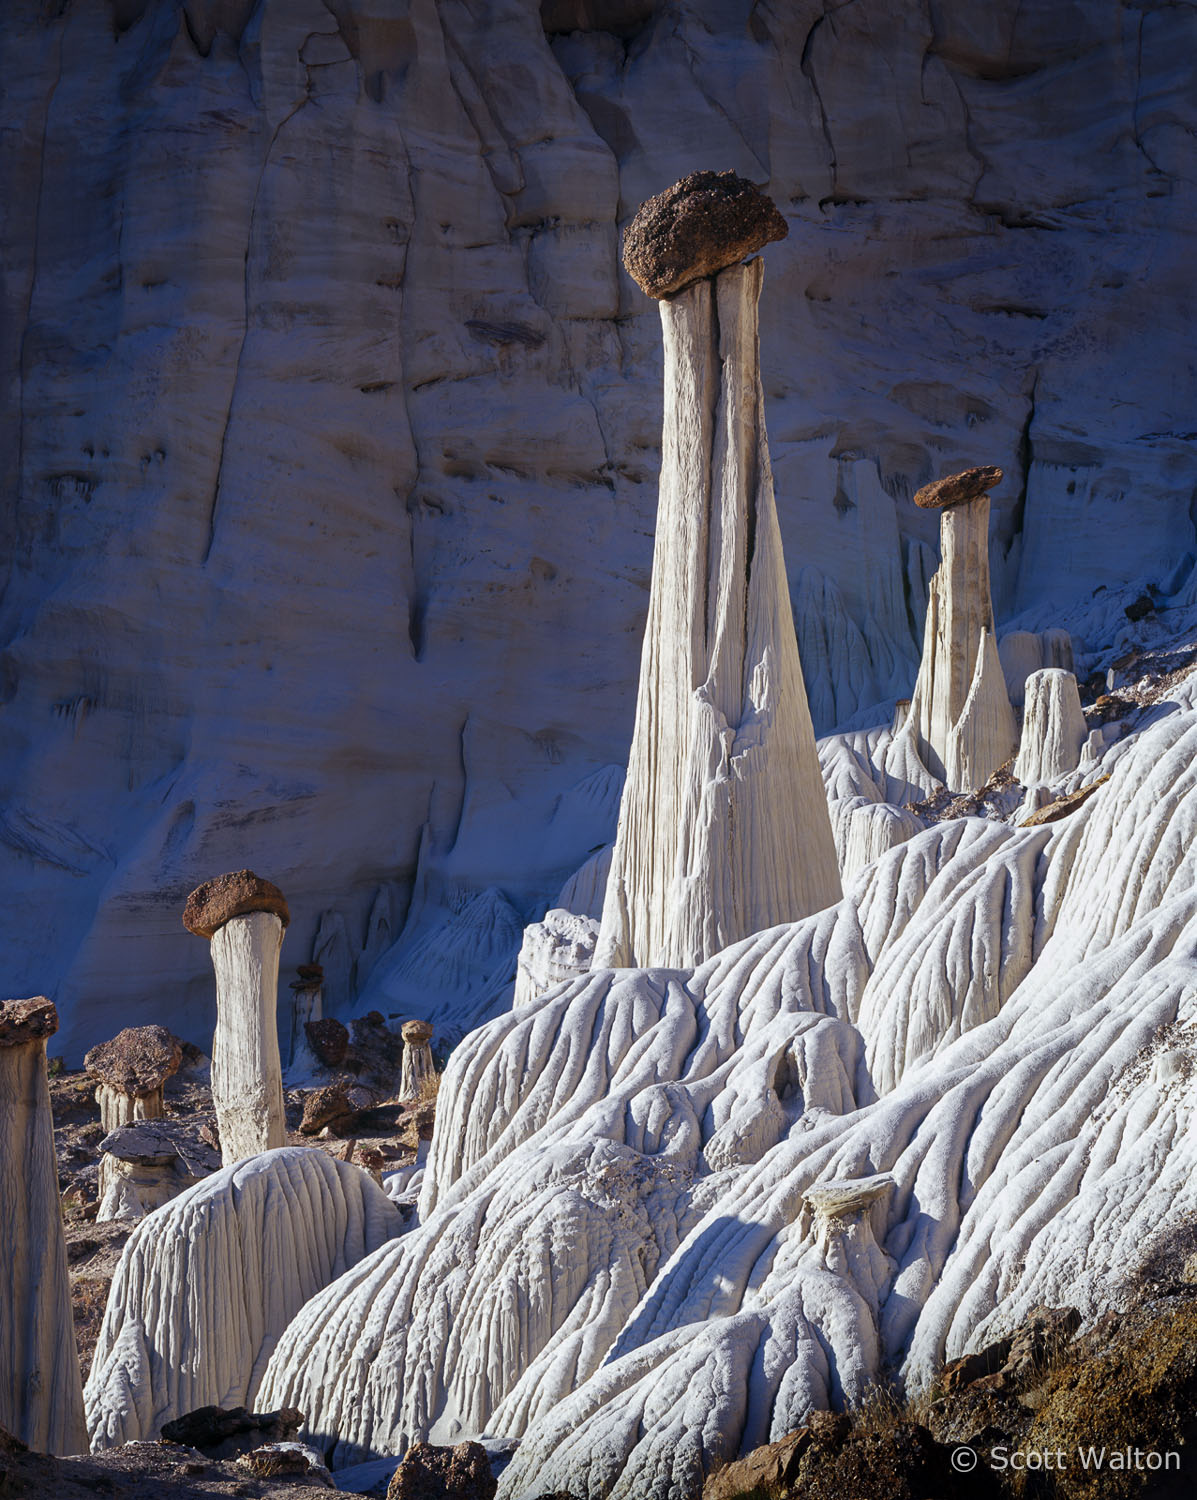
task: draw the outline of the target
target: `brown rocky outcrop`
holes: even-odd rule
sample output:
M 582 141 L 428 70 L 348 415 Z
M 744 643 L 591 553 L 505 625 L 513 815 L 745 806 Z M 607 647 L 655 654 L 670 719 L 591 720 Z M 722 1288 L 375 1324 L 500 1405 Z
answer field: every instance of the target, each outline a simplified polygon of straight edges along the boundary
M 342 1022 L 331 1017 L 324 1017 L 317 1020 L 305 1022 L 304 1028 L 311 1050 L 321 1064 L 328 1067 L 339 1067 L 345 1060 L 349 1045 L 349 1032 Z
M 335 1081 L 306 1095 L 300 1129 L 303 1134 L 314 1135 L 327 1128 L 336 1133 L 345 1133 L 354 1128 L 362 1116 L 380 1102 L 379 1093 L 349 1078 Z
M 31 1041 L 43 1040 L 54 1034 L 58 1028 L 58 1018 L 55 1006 L 47 997 L 40 996 L 22 1000 L 9 1000 L 0 1004 L 0 1047 L 22 1046 Z
M 997 485 L 1003 477 L 1002 469 L 995 466 L 981 466 L 972 468 L 930 483 L 917 490 L 913 498 L 918 507 L 930 509 L 942 509 L 966 503 L 980 498 Z
M 303 1425 L 304 1415 L 296 1409 L 284 1408 L 266 1413 L 250 1413 L 245 1407 L 225 1408 L 206 1405 L 162 1425 L 162 1440 L 195 1449 L 212 1459 L 225 1459 L 253 1451 L 264 1444 L 292 1440 Z
M 115 1038 L 88 1050 L 84 1060 L 85 1070 L 100 1082 L 132 1098 L 150 1097 L 160 1092 L 167 1079 L 178 1070 L 183 1058 L 183 1043 L 164 1026 L 151 1024 L 122 1030 Z
M 789 226 L 770 198 L 733 172 L 700 171 L 685 177 L 660 194 L 646 200 L 623 233 L 623 262 L 626 270 L 646 294 L 659 300 L 670 297 L 688 286 L 744 259 L 770 242 L 786 238 Z
M 285 897 L 278 887 L 247 869 L 218 876 L 201 884 L 189 895 L 183 914 L 184 927 L 197 935 L 210 939 L 220 927 L 234 917 L 257 912 L 268 912 L 277 915 L 285 928 L 291 919 Z
M 493 1500 L 497 1487 L 485 1448 L 475 1442 L 465 1442 L 450 1448 L 418 1442 L 409 1449 L 391 1479 L 386 1500 Z

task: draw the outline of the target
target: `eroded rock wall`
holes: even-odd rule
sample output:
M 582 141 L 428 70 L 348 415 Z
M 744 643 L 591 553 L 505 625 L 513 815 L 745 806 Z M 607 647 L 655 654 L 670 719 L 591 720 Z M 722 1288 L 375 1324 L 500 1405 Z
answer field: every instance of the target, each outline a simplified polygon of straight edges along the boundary
M 838 4 L 410 0 L 122 0 L 56 9 L 16 0 L 3 14 L 5 315 L 0 321 L 4 587 L 0 608 L 0 879 L 11 988 L 55 994 L 68 1053 L 171 1004 L 177 1030 L 203 1037 L 213 1020 L 210 974 L 177 923 L 185 892 L 213 871 L 252 863 L 288 890 L 295 915 L 282 962 L 321 959 L 333 1010 L 360 992 L 410 1013 L 419 997 L 465 1021 L 511 977 L 520 929 L 612 830 L 629 739 L 654 527 L 661 359 L 655 312 L 617 269 L 618 228 L 643 198 L 696 167 L 731 168 L 767 187 L 791 223 L 771 257 L 761 349 L 778 506 L 803 646 L 816 639 L 829 681 L 808 682 L 819 730 L 913 684 L 933 523 L 907 503 L 917 484 L 970 462 L 999 462 L 1009 477 L 994 497 L 994 609 L 1042 629 L 1059 599 L 1171 573 L 1193 544 L 1192 195 L 1192 6 L 859 0 Z

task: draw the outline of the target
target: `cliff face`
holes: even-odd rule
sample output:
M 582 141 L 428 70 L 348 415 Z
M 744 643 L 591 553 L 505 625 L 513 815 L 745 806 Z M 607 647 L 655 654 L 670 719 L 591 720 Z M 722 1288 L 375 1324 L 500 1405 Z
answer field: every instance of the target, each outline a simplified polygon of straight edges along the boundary
M 131 0 L 52 7 L 13 0 L 3 15 L 5 316 L 1 319 L 4 590 L 0 608 L 0 879 L 9 992 L 56 994 L 66 1051 L 169 1008 L 173 1027 L 202 1041 L 212 1025 L 207 962 L 178 924 L 185 893 L 204 876 L 248 864 L 283 887 L 294 911 L 282 963 L 322 957 L 334 1006 L 360 992 L 408 1011 L 468 1007 L 507 977 L 517 932 L 593 848 L 611 837 L 629 739 L 655 514 L 661 386 L 656 312 L 617 269 L 618 228 L 643 198 L 696 167 L 731 168 L 765 186 L 790 219 L 790 238 L 771 250 L 761 352 L 778 507 L 817 730 L 913 685 L 934 521 L 908 504 L 914 487 L 955 466 L 1001 463 L 991 550 L 997 619 L 1042 628 L 1067 600 L 1149 581 L 1170 589 L 1194 538 L 1192 133 L 1197 117 L 1187 82 L 1197 20 L 1192 5 L 854 0 L 836 4 L 647 0 Z

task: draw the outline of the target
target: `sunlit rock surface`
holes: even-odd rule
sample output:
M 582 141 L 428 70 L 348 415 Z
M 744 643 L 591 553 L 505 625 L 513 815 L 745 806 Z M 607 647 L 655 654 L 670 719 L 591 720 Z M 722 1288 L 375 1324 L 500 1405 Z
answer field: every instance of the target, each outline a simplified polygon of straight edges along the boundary
M 562 1490 L 594 1500 L 696 1495 L 712 1466 L 795 1429 L 811 1410 L 861 1399 L 885 1369 L 918 1393 L 941 1366 L 1046 1303 L 1097 1316 L 1154 1235 L 1197 1211 L 1191 1120 L 1197 1103 L 1197 862 L 1192 834 L 1197 808 L 1197 714 L 1193 677 L 1104 758 L 1105 782 L 1064 821 L 1028 830 L 972 818 L 947 821 L 904 842 L 861 873 L 835 908 L 736 944 L 695 970 L 595 970 L 476 1031 L 454 1054 L 444 1079 L 417 1229 L 365 1259 L 307 1302 L 277 1341 L 258 1401 L 298 1406 L 341 1466 L 422 1438 L 443 1443 L 486 1434 L 522 1439 L 499 1490 L 511 1500 Z
M 11 991 L 53 994 L 68 1055 L 171 1006 L 171 1026 L 188 1037 L 210 1034 L 214 1001 L 204 953 L 178 931 L 178 902 L 201 877 L 248 862 L 270 870 L 293 902 L 288 962 L 323 962 L 329 1011 L 358 1002 L 411 1015 L 417 995 L 450 1025 L 506 1003 L 522 929 L 613 831 L 618 797 L 594 796 L 594 776 L 626 763 L 652 542 L 661 389 L 656 312 L 618 271 L 617 229 L 643 199 L 695 168 L 733 169 L 767 189 L 789 219 L 789 238 L 772 247 L 761 350 L 778 508 L 817 733 L 912 690 L 936 528 L 907 498 L 924 481 L 984 458 L 1003 467 L 990 547 L 997 623 L 1042 633 L 1099 589 L 1183 588 L 1193 547 L 1193 419 L 1192 6 L 851 3 L 584 6 L 535 0 L 416 0 L 400 14 L 380 0 L 125 0 L 57 8 L 14 0 L 3 11 L 5 316 L 1 318 L 4 595 L 0 604 L 0 886 Z M 1075 621 L 1077 654 L 1115 646 Z

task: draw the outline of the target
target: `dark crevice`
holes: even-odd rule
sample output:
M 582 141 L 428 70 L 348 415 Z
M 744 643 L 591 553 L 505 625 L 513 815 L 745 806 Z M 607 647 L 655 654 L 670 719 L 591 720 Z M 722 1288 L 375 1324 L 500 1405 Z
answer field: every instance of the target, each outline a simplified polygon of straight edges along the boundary
M 213 549 L 221 495 L 227 441 L 241 373 L 242 362 L 249 329 L 250 303 L 250 262 L 254 241 L 254 234 L 262 184 L 275 146 L 283 128 L 310 99 L 310 93 L 305 95 L 280 122 L 273 133 L 258 174 L 250 210 L 248 232 L 243 264 L 243 318 L 241 334 L 235 358 L 229 398 L 221 431 L 216 476 L 209 511 L 207 540 L 201 564 L 206 565 Z
M 1011 534 L 1006 549 L 1006 557 L 1010 553 L 1016 538 L 1023 533 L 1030 471 L 1033 461 L 1033 448 L 1032 429 L 1036 414 L 1036 400 L 1040 374 L 1036 370 L 1030 391 L 1028 409 L 1020 432 L 1017 453 L 1021 476 L 1020 490 L 1011 512 Z

